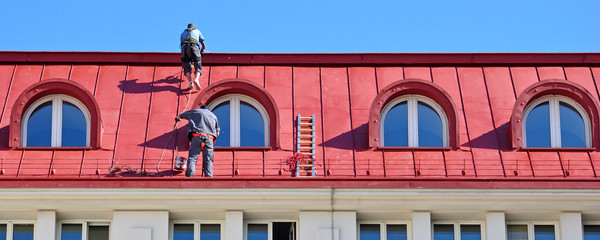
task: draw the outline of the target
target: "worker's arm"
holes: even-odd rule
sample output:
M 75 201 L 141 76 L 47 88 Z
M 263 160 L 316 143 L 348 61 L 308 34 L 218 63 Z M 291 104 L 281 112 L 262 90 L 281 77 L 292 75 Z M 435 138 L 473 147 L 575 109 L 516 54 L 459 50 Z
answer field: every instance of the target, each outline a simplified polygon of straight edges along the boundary
M 206 47 L 205 43 L 203 42 L 205 41 L 200 41 L 200 43 L 202 47 L 201 48 L 201 52 L 205 52 L 204 51 Z

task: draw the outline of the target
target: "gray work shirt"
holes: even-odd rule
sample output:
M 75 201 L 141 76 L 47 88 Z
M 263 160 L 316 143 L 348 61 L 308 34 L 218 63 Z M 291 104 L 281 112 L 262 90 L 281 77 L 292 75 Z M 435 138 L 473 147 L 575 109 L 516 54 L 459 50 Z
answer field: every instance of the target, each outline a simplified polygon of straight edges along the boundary
M 205 133 L 210 134 L 216 137 L 219 133 L 220 129 L 217 117 L 210 110 L 206 109 L 194 109 L 187 111 L 180 114 L 180 118 L 187 119 L 188 121 L 188 131 L 190 132 Z

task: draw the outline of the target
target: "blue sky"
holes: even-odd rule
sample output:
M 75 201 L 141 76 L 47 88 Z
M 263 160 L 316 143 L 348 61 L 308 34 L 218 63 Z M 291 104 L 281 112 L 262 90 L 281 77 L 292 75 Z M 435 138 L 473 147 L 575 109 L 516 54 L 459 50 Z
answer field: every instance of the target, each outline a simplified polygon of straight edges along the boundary
M 126 52 L 178 52 L 179 35 L 189 22 L 195 23 L 206 39 L 207 51 L 233 53 L 362 53 L 385 52 L 435 53 L 480 52 L 600 52 L 600 0 L 594 0 L 429 0 L 373 0 L 369 1 L 347 0 L 232 0 L 228 1 L 102 0 L 97 1 L 79 0 L 50 1 L 46 0 L 9 0 L 2 3 L 0 14 L 0 51 L 93 51 Z

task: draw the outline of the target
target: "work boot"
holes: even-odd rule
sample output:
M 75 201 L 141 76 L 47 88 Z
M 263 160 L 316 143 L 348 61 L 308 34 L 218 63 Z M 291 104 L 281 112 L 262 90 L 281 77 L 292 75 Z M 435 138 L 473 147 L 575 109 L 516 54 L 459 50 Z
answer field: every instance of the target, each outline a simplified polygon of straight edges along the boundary
M 188 91 L 193 89 L 193 85 L 191 80 L 189 83 L 189 87 L 185 90 Z

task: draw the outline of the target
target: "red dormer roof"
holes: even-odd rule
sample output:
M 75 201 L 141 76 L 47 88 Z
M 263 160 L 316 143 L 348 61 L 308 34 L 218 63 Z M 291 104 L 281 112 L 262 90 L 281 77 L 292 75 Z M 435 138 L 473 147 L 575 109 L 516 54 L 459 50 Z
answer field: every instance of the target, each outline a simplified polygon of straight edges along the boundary
M 600 139 L 595 131 L 592 148 L 578 149 L 531 149 L 513 148 L 515 138 L 511 123 L 517 99 L 538 83 L 549 80 L 566 82 L 561 91 L 572 92 L 574 97 L 580 96 L 590 113 L 594 113 L 599 99 L 600 57 L 599 53 L 499 54 L 241 54 L 209 53 L 203 59 L 202 91 L 189 95 L 181 90 L 188 86 L 182 75 L 178 53 L 38 52 L 0 52 L 0 98 L 1 113 L 0 118 L 0 180 L 3 186 L 58 187 L 229 187 L 385 187 L 572 188 L 599 188 L 598 177 L 600 170 Z M 245 83 L 253 88 L 237 91 L 272 103 L 270 114 L 276 114 L 278 120 L 273 123 L 271 146 L 264 148 L 222 148 L 215 151 L 214 179 L 187 178 L 173 172 L 174 155 L 187 156 L 186 128 L 181 123 L 173 136 L 174 117 L 180 112 L 210 101 L 218 89 L 230 87 L 227 82 Z M 91 97 L 99 110 L 99 144 L 86 148 L 63 149 L 57 148 L 21 148 L 18 143 L 18 125 L 24 109 L 44 90 L 35 87 L 46 81 L 77 85 L 80 90 L 50 91 Z M 456 129 L 451 133 L 454 145 L 447 148 L 380 148 L 372 144 L 377 136 L 371 135 L 372 111 L 381 99 L 385 100 L 385 91 L 404 88 L 410 93 L 432 92 L 430 99 L 440 98 L 442 108 L 455 110 L 450 125 Z M 293 177 L 284 161 L 296 150 L 296 119 L 298 115 L 316 117 L 316 141 L 317 177 L 308 179 Z M 402 85 L 408 81 L 425 82 L 427 87 Z M 592 119 L 593 130 L 599 128 L 596 114 Z M 115 167 L 132 171 L 110 174 Z

